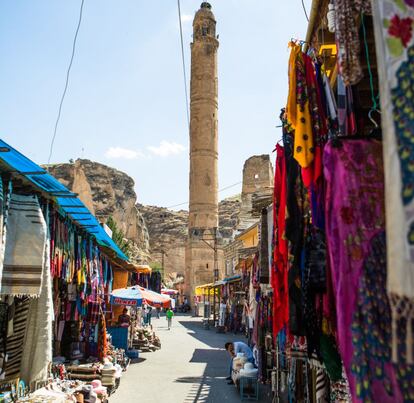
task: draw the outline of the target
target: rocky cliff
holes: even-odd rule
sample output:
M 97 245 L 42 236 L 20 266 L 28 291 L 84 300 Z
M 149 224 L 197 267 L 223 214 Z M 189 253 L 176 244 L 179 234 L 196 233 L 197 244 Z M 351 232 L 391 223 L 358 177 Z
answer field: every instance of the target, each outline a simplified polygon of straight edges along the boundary
M 136 206 L 143 216 L 148 228 L 152 261 L 164 266 L 165 273 L 184 273 L 185 263 L 185 250 L 187 241 L 188 227 L 188 211 L 183 210 L 177 211 L 169 210 L 165 208 L 153 206 L 145 206 L 140 204 Z M 229 198 L 219 203 L 219 230 L 224 243 L 229 242 L 232 238 L 238 224 L 238 217 L 240 209 L 240 202 L 239 197 Z
M 79 158 L 76 162 L 68 164 L 59 164 L 50 166 L 50 173 L 74 192 L 79 194 L 80 198 L 102 223 L 112 216 L 119 227 L 134 244 L 134 260 L 141 263 L 148 262 L 160 265 L 164 264 L 165 273 L 184 274 L 188 224 L 188 211 L 174 211 L 160 207 L 137 204 L 137 198 L 134 188 L 134 181 L 126 174 L 115 169 L 102 164 Z M 235 233 L 247 227 L 258 219 L 253 213 L 254 200 L 264 196 L 268 197 L 272 193 L 273 169 L 268 155 L 253 157 L 246 161 L 243 172 L 243 190 L 241 195 L 226 199 L 219 203 L 219 231 L 222 238 L 221 243 L 226 244 L 233 240 Z
M 163 265 L 166 273 L 184 273 L 185 249 L 187 240 L 188 224 L 188 212 L 183 210 L 179 211 L 173 211 L 166 208 L 151 206 L 146 206 L 139 204 L 137 206 L 145 221 L 148 229 L 151 255 L 152 262 L 159 265 Z
M 75 193 L 78 193 L 80 198 L 103 224 L 111 215 L 120 229 L 124 232 L 125 236 L 133 242 L 133 260 L 140 263 L 148 262 L 150 252 L 148 231 L 143 216 L 136 207 L 137 197 L 134 188 L 134 181 L 126 174 L 108 166 L 85 159 L 79 159 L 73 163 L 57 164 L 49 167 L 49 172 Z

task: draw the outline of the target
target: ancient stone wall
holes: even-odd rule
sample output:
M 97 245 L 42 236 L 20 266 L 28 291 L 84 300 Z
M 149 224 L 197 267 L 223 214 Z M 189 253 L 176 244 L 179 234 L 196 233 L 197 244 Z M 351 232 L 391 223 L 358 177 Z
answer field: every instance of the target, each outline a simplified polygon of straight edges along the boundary
M 242 230 L 246 229 L 259 220 L 260 216 L 253 212 L 253 202 L 254 198 L 272 195 L 273 191 L 274 181 L 273 167 L 269 155 L 265 154 L 250 157 L 244 164 L 243 173 L 243 180 L 241 200 L 241 208 L 239 218 L 239 229 Z

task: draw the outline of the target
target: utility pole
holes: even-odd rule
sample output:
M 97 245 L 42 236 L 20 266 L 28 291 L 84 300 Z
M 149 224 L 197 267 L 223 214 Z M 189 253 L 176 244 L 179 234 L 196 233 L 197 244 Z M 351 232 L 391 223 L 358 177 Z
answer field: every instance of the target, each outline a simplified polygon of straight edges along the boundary
M 165 269 L 164 265 L 165 261 L 164 262 L 165 251 L 163 250 L 161 250 L 162 258 L 162 272 L 163 282 L 164 280 Z
M 212 249 L 213 249 L 214 253 L 213 276 L 213 283 L 214 283 L 219 280 L 218 259 L 218 227 L 214 227 L 213 230 L 213 234 L 214 238 L 212 239 L 208 239 L 202 238 L 201 240 Z M 216 287 L 213 286 L 213 324 L 215 324 L 217 317 L 216 305 L 217 301 L 216 299 L 217 295 L 216 291 Z M 209 290 L 208 300 L 210 301 L 210 292 Z M 210 241 L 213 241 L 213 246 L 211 245 Z M 209 322 L 209 317 L 208 320 Z

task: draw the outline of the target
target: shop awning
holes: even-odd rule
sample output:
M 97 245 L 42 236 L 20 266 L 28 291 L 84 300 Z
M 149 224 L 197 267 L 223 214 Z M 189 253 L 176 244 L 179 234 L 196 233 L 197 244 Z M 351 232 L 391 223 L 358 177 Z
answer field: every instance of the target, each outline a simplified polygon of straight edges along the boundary
M 224 279 L 223 281 L 227 284 L 228 283 L 236 282 L 240 280 L 241 280 L 241 275 L 235 275 Z
M 140 265 L 134 264 L 130 269 L 131 272 L 146 274 L 150 274 L 152 272 L 152 268 L 148 265 Z
M 214 295 L 215 290 L 214 283 L 210 283 L 202 285 L 196 287 L 195 290 L 195 295 L 197 296 L 208 295 L 210 292 L 210 295 Z
M 108 235 L 95 217 L 77 196 L 77 195 L 69 190 L 55 178 L 44 169 L 0 139 L 0 160 L 6 167 L 6 171 L 14 176 L 20 177 L 28 182 L 32 185 L 39 191 L 55 201 L 62 215 L 67 217 L 96 239 L 98 245 L 109 248 L 115 253 L 116 257 L 127 263 L 128 258 Z

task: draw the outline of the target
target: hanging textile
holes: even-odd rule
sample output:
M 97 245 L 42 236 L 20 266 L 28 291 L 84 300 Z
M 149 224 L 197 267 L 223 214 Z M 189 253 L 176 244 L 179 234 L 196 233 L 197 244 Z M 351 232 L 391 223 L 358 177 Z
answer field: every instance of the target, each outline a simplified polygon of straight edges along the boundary
M 48 233 L 45 251 L 45 266 L 43 272 L 42 284 L 39 298 L 30 300 L 30 305 L 28 315 L 27 329 L 22 358 L 21 367 L 21 378 L 29 385 L 35 381 L 46 381 L 49 376 L 48 370 L 49 365 L 52 361 L 52 323 L 54 319 L 52 293 L 52 282 L 50 268 L 50 239 Z M 48 210 L 45 216 L 48 217 Z
M 3 345 L 6 350 L 4 353 L 7 357 L 5 368 L 5 380 L 14 379 L 20 377 L 20 370 L 23 351 L 23 342 L 25 338 L 30 298 L 25 297 L 23 298 L 15 298 L 15 306 L 12 325 L 12 329 L 6 337 L 5 341 L 3 337 L 0 340 L 0 349 Z
M 286 166 L 286 218 L 285 235 L 290 244 L 289 251 L 288 285 L 289 311 L 289 327 L 292 333 L 298 336 L 304 336 L 304 331 L 302 293 L 302 274 L 304 262 L 304 247 L 306 228 L 309 224 L 311 207 L 310 204 L 309 194 L 302 180 L 301 169 L 293 155 L 291 134 L 285 134 L 284 143 Z
M 266 222 L 267 228 L 268 237 L 267 240 L 267 248 L 268 262 L 267 262 L 269 277 L 269 282 L 271 285 L 272 267 L 272 262 L 273 258 L 272 254 L 273 240 L 274 231 L 273 226 L 273 205 L 271 205 L 267 207 L 267 224 Z
M 352 361 L 352 367 L 357 379 L 356 389 L 359 397 L 365 401 L 383 401 L 383 396 L 377 392 L 367 380 L 376 378 L 382 380 L 384 387 L 389 395 L 393 396 L 394 401 L 403 401 L 400 392 L 396 385 L 395 374 L 391 365 L 391 313 L 390 306 L 386 291 L 386 254 L 385 235 L 382 231 L 371 240 L 371 247 L 364 263 L 363 271 L 359 283 L 357 299 L 357 307 L 353 316 L 352 331 L 355 348 Z
M 273 254 L 272 278 L 273 298 L 273 331 L 275 335 L 287 324 L 289 316 L 288 291 L 288 250 L 285 232 L 286 216 L 286 168 L 284 148 L 279 145 L 276 146 L 277 156 L 275 167 L 275 181 L 273 201 L 273 241 L 274 245 Z
M 412 334 L 412 323 L 414 316 L 414 154 L 414 97 L 413 93 L 414 83 L 414 38 L 413 34 L 414 12 L 414 5 L 413 1 L 379 0 L 374 2 L 373 13 L 380 87 L 381 114 L 384 143 L 385 186 L 387 238 L 387 261 L 389 269 L 387 276 L 387 287 L 392 304 L 393 326 L 395 330 L 399 319 L 404 318 L 407 326 L 406 332 L 407 336 L 406 344 L 407 352 L 406 358 L 408 363 L 414 363 Z M 397 362 L 397 349 L 396 330 L 393 331 L 393 359 Z
M 292 49 L 289 62 L 289 93 L 286 110 L 288 123 L 289 121 L 295 131 L 293 153 L 295 158 L 301 167 L 306 168 L 311 164 L 314 158 L 314 140 L 312 132 L 312 125 L 308 91 L 306 79 L 306 72 L 305 57 L 299 45 L 292 43 L 290 45 Z
M 260 284 L 269 284 L 269 266 L 268 243 L 268 237 L 269 239 L 268 230 L 268 213 L 267 208 L 263 208 L 261 213 L 260 230 L 260 244 L 259 242 L 260 248 L 259 252 L 260 266 Z
M 44 263 L 44 251 L 46 243 L 46 224 L 36 196 L 25 196 L 13 194 L 11 198 L 6 230 L 5 256 L 4 261 L 3 271 L 1 275 L 1 286 L 0 293 L 3 295 L 9 295 L 38 297 L 41 289 L 42 274 Z
M 335 8 L 335 33 L 338 50 L 338 62 L 340 73 L 343 78 L 346 85 L 352 85 L 356 84 L 362 79 L 363 75 L 360 59 L 360 51 L 359 30 L 358 19 L 361 13 L 365 13 L 370 14 L 371 10 L 371 0 L 334 0 Z
M 335 148 L 330 141 L 325 148 L 324 161 L 324 170 L 327 183 L 326 205 L 325 207 L 328 250 L 331 265 L 337 311 L 338 340 L 341 354 L 354 401 L 364 401 L 364 390 L 360 390 L 360 384 L 367 385 L 372 394 L 372 401 L 389 402 L 401 401 L 393 369 L 387 359 L 387 348 L 383 345 L 365 343 L 362 335 L 355 340 L 352 330 L 352 324 L 356 320 L 362 327 L 370 318 L 371 311 L 364 311 L 364 303 L 357 291 L 368 292 L 362 285 L 366 271 L 364 264 L 375 244 L 373 240 L 384 228 L 383 197 L 382 147 L 380 142 L 364 140 L 349 140 L 341 142 L 341 148 Z M 354 361 L 355 357 L 361 356 L 366 348 L 371 349 L 366 353 L 369 358 L 362 364 Z M 379 266 L 384 263 L 378 255 L 374 265 Z M 370 359 L 381 358 L 379 364 Z M 376 371 L 379 365 L 383 372 Z M 375 282 L 381 279 L 371 279 Z

